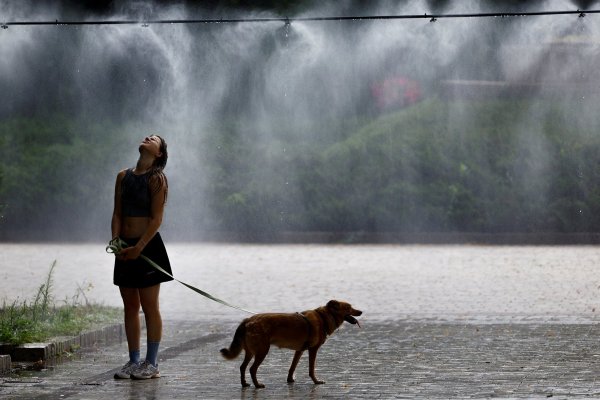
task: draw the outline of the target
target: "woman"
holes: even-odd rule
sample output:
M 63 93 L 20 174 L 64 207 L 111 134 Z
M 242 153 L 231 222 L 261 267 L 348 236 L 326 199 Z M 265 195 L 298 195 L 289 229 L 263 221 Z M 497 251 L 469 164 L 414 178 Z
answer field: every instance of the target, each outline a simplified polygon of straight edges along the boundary
M 139 256 L 143 254 L 163 268 L 167 272 L 171 273 L 170 263 L 163 243 L 158 230 L 161 224 L 168 191 L 167 179 L 163 171 L 168 158 L 166 142 L 158 134 L 145 138 L 139 146 L 139 158 L 135 167 L 120 171 L 117 176 L 115 188 L 114 208 L 111 225 L 113 241 L 117 236 L 129 245 L 116 254 L 113 283 L 119 287 L 124 306 L 124 320 L 129 352 L 129 360 L 114 376 L 118 379 L 134 378 L 139 379 L 159 378 L 160 374 L 157 363 L 158 349 L 162 334 L 162 321 L 159 309 L 159 295 L 160 283 L 172 280 L 172 278 L 158 271 Z M 140 363 L 140 341 L 141 331 L 139 315 L 140 306 L 144 313 L 147 332 L 147 354 L 144 362 Z

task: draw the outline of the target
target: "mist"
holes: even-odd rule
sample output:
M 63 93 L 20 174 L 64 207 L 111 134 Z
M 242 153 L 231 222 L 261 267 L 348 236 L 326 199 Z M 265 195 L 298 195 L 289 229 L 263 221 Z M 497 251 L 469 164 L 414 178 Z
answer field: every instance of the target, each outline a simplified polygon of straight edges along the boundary
M 37 182 L 24 180 L 12 190 L 4 179 L 3 237 L 41 230 L 41 237 L 102 239 L 108 238 L 116 173 L 135 164 L 138 144 L 147 134 L 161 134 L 170 146 L 166 172 L 170 189 L 163 231 L 176 240 L 208 238 L 224 226 L 244 233 L 266 226 L 273 232 L 292 230 L 316 230 L 345 225 L 319 224 L 306 219 L 318 207 L 307 201 L 307 190 L 301 181 L 316 149 L 328 150 L 351 138 L 357 129 L 377 119 L 440 98 L 450 102 L 449 125 L 467 126 L 478 117 L 463 99 L 520 96 L 530 99 L 529 109 L 512 120 L 517 148 L 530 156 L 518 177 L 526 203 L 543 207 L 550 189 L 545 178 L 554 165 L 547 141 L 536 133 L 548 125 L 547 99 L 570 99 L 569 106 L 579 105 L 572 124 L 594 132 L 599 127 L 596 90 L 600 81 L 597 69 L 600 42 L 585 42 L 600 35 L 600 17 L 594 14 L 531 17 L 330 21 L 298 21 L 293 18 L 350 15 L 455 14 L 497 11 L 491 2 L 461 1 L 434 2 L 426 1 L 374 2 L 356 9 L 352 2 L 329 2 L 289 17 L 292 23 L 262 22 L 175 24 L 13 26 L 0 30 L 0 90 L 4 95 L 0 105 L 0 117 L 3 122 L 34 118 L 41 120 L 68 119 L 70 145 L 81 143 L 81 158 L 65 160 L 44 170 L 43 177 L 58 182 L 49 190 L 67 194 L 58 202 L 45 202 L 46 194 L 27 194 Z M 225 15 L 195 7 L 144 2 L 118 2 L 110 14 L 95 14 L 65 7 L 38 7 L 35 2 L 1 2 L 5 21 L 82 19 L 143 20 L 280 17 L 266 12 L 250 12 Z M 573 10 L 593 6 L 595 2 L 540 1 L 502 11 Z M 405 91 L 416 85 L 414 96 L 386 99 L 377 95 L 377 84 L 396 78 Z M 24 196 L 40 202 L 27 220 L 17 219 Z M 426 224 L 417 214 L 405 224 L 426 231 L 460 229 Z M 5 138 L 1 154 L 5 160 L 15 159 L 24 149 L 11 146 Z M 239 216 L 236 206 L 247 206 L 249 195 L 261 199 Z M 366 227 L 401 230 L 406 226 L 389 226 L 377 220 Z M 419 175 L 407 167 L 402 175 L 408 180 L 421 179 Z M 569 50 L 555 51 L 557 44 L 571 43 Z M 468 141 L 457 128 L 455 142 Z M 46 150 L 62 157 L 52 142 Z

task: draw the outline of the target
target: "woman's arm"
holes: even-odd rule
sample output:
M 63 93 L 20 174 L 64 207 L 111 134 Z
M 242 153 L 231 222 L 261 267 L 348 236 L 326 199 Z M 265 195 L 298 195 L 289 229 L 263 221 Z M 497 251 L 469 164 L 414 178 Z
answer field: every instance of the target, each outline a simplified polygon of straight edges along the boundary
M 114 206 L 111 223 L 111 230 L 113 239 L 120 235 L 121 231 L 121 183 L 123 178 L 125 174 L 125 170 L 123 170 L 118 173 L 116 180 L 115 187 Z

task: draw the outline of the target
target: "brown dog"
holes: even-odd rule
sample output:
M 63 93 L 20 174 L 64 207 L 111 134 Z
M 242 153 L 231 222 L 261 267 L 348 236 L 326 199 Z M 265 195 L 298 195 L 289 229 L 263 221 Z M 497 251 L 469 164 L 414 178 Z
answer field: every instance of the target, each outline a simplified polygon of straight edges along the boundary
M 345 321 L 361 326 L 353 316 L 360 316 L 363 312 L 353 308 L 349 303 L 331 300 L 326 305 L 313 310 L 308 310 L 301 313 L 267 313 L 255 315 L 242 321 L 236 331 L 229 349 L 225 348 L 220 350 L 225 359 L 234 359 L 245 349 L 245 358 L 240 367 L 241 377 L 241 383 L 243 387 L 249 386 L 245 378 L 245 369 L 254 356 L 255 360 L 250 369 L 251 378 L 256 388 L 264 388 L 264 385 L 258 382 L 256 375 L 258 368 L 265 358 L 272 344 L 296 351 L 287 378 L 288 383 L 294 382 L 294 371 L 304 351 L 309 349 L 309 375 L 315 384 L 325 383 L 315 377 L 315 366 L 317 351 L 330 335 Z

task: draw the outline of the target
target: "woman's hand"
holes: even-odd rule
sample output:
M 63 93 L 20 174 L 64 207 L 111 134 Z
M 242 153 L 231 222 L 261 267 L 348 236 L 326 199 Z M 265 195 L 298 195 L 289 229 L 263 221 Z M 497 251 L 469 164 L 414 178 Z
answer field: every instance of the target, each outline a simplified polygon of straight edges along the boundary
M 132 246 L 123 249 L 117 254 L 117 258 L 121 260 L 132 260 L 136 259 L 140 256 L 141 252 L 141 248 L 140 250 L 137 246 Z

